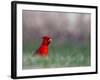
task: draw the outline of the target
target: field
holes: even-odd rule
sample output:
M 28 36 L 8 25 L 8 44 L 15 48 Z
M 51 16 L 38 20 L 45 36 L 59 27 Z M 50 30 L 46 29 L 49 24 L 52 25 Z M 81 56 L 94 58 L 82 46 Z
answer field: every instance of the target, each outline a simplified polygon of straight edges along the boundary
M 90 47 L 89 43 L 86 42 L 82 43 L 69 42 L 65 42 L 61 44 L 56 43 L 56 41 L 53 41 L 51 45 L 50 43 L 49 49 L 49 53 L 48 58 L 42 58 L 37 56 L 33 57 L 32 56 L 32 51 L 35 51 L 38 47 L 40 43 L 38 42 L 40 41 L 35 41 L 35 42 L 34 46 L 32 43 L 29 43 L 23 44 L 23 69 L 29 69 L 44 68 L 53 68 L 68 67 L 75 67 L 86 66 L 90 66 L 91 62 L 90 64 Z

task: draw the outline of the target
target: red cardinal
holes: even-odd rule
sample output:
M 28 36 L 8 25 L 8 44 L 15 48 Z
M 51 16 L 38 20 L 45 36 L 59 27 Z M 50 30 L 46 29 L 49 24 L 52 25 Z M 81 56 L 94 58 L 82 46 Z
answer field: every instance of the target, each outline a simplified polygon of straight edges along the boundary
M 37 54 L 40 56 L 44 57 L 48 56 L 48 46 L 52 41 L 52 39 L 48 36 L 43 36 L 42 40 L 43 38 L 43 40 L 40 46 L 36 51 L 37 52 L 33 53 L 32 52 L 33 56 Z

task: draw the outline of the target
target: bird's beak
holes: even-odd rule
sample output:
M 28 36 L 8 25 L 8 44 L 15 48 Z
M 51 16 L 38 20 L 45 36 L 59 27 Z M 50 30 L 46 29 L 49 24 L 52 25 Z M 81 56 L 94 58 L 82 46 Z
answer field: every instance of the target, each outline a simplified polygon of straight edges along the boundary
M 52 42 L 52 39 L 49 39 L 50 42 Z

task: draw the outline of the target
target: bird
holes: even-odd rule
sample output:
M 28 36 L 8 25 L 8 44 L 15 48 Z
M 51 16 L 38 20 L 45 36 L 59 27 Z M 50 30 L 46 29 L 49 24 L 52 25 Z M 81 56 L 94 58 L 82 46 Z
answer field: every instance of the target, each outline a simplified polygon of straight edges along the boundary
M 52 38 L 49 36 L 47 35 L 42 37 L 42 41 L 39 48 L 35 50 L 37 51 L 33 52 L 35 51 L 32 52 L 32 56 L 39 55 L 37 56 L 44 57 L 48 57 L 48 51 L 49 45 L 52 41 Z

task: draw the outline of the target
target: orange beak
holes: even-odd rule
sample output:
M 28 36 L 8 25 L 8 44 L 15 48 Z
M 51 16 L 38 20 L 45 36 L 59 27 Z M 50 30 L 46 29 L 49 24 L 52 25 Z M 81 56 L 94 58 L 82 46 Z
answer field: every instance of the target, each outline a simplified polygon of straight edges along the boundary
M 52 39 L 50 37 L 49 42 L 52 42 Z

